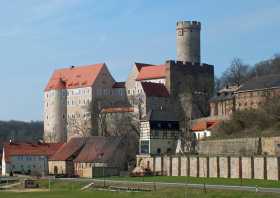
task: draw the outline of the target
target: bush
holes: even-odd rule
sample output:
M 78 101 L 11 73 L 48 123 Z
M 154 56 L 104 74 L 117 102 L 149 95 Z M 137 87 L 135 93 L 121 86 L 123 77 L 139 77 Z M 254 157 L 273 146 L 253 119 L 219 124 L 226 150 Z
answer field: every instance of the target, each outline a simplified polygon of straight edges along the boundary
M 265 103 L 257 109 L 253 109 L 234 112 L 229 120 L 222 123 L 213 131 L 213 137 L 219 138 L 232 137 L 259 137 L 264 135 L 279 135 L 277 131 L 280 129 L 280 102 L 279 98 L 275 97 L 273 98 L 267 99 Z M 269 133 L 263 133 L 268 129 Z

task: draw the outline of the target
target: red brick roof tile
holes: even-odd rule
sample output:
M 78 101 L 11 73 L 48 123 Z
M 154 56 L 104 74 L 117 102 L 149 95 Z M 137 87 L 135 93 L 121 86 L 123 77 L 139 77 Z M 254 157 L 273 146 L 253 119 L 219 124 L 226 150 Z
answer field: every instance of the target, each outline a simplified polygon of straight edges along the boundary
M 5 160 L 8 161 L 9 161 L 10 157 L 13 156 L 20 156 L 25 155 L 36 156 L 40 155 L 49 157 L 55 154 L 55 152 L 64 144 L 62 143 L 40 143 L 36 144 L 26 143 L 4 143 L 3 148 L 4 148 L 5 156 Z
M 156 79 L 165 78 L 166 76 L 166 68 L 165 64 L 161 65 L 151 66 L 146 66 L 141 68 L 139 73 L 136 79 L 137 80 L 141 80 Z
M 118 152 L 119 152 L 123 153 L 124 151 L 119 150 L 119 149 L 121 142 L 121 138 L 119 137 L 106 137 L 97 136 L 89 138 L 88 137 L 86 144 L 81 151 L 77 157 L 74 161 L 75 162 L 86 162 L 90 163 L 95 162 L 106 162 L 111 161 L 118 160 L 117 158 Z
M 48 83 L 44 91 L 48 91 L 54 89 L 74 88 L 83 87 L 87 87 L 92 86 L 101 70 L 105 65 L 105 63 L 101 63 L 103 64 L 96 64 L 77 67 L 73 67 L 61 69 L 56 70 L 53 74 Z
M 82 148 L 85 144 L 86 140 L 86 138 L 80 137 L 74 137 L 76 138 L 72 138 L 57 151 L 50 159 L 52 161 L 65 161 L 72 157 L 75 158 L 78 154 L 78 153 Z
M 143 67 L 150 66 L 156 66 L 152 64 L 142 63 L 135 63 L 135 65 L 137 68 L 139 72 Z
M 200 120 L 202 121 L 198 121 L 193 124 L 191 130 L 194 131 L 203 131 L 211 128 L 215 126 L 220 122 L 216 120 L 207 121 L 205 120 Z

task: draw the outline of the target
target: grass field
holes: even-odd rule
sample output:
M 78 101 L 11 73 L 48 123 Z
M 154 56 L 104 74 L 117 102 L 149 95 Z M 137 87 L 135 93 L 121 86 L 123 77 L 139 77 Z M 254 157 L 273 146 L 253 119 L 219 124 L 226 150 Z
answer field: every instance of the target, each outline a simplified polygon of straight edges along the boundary
M 192 190 L 188 189 L 187 191 L 183 189 L 165 189 L 165 190 L 153 192 L 116 192 L 94 191 L 90 191 L 82 192 L 75 190 L 60 191 L 46 192 L 36 192 L 18 193 L 4 192 L 0 192 L 0 197 L 7 198 L 87 198 L 91 197 L 102 198 L 182 198 L 186 197 L 191 198 L 246 198 L 279 198 L 279 194 L 262 194 L 251 192 L 246 192 L 224 191 L 207 191 L 206 193 L 201 190 Z
M 48 180 L 40 180 L 40 187 L 45 189 L 49 188 L 49 183 L 52 191 L 48 192 L 0 192 L 0 198 L 61 198 L 86 198 L 90 197 L 103 198 L 168 198 L 182 198 L 186 197 L 191 198 L 250 198 L 279 198 L 280 196 L 279 194 L 267 194 L 252 192 L 226 191 L 218 190 L 206 190 L 206 194 L 203 190 L 185 188 L 167 189 L 163 189 L 155 191 L 149 192 L 121 192 L 101 191 L 93 190 L 93 189 L 81 192 L 83 191 L 79 190 L 84 186 L 90 183 L 90 181 L 65 181 L 57 180 L 49 182 Z M 240 180 L 224 179 L 215 179 L 213 178 L 209 179 L 178 177 L 114 177 L 112 178 L 106 178 L 106 179 L 129 180 L 140 181 L 144 181 L 167 182 L 185 182 L 185 181 L 193 183 L 202 183 L 205 181 L 209 184 L 217 184 L 240 185 Z M 257 184 L 258 186 L 275 187 L 279 187 L 279 181 L 248 180 L 244 180 L 243 183 L 245 185 L 249 185 L 253 186 Z
M 240 185 L 247 186 L 252 186 L 265 187 L 276 188 L 280 188 L 280 182 L 278 181 L 261 180 L 247 179 L 241 179 L 243 180 L 237 179 L 217 178 L 199 178 L 178 176 L 148 176 L 146 177 L 115 177 L 105 178 L 108 179 L 116 180 L 137 181 L 141 181 L 158 182 L 162 182 L 181 183 L 185 183 L 202 184 L 206 183 L 207 184 L 229 185 L 233 185 L 240 186 Z

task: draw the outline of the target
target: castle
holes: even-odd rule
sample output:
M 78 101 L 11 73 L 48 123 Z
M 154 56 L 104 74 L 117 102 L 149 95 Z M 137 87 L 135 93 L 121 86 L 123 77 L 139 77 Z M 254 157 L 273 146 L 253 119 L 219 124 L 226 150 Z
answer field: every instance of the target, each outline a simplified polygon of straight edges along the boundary
M 48 142 L 65 142 L 72 137 L 76 135 L 88 135 L 89 131 L 93 135 L 101 135 L 98 129 L 100 112 L 131 113 L 136 114 L 139 121 L 145 118 L 152 112 L 165 112 L 181 121 L 192 118 L 192 119 L 202 117 L 209 115 L 209 111 L 208 102 L 213 93 L 214 81 L 214 66 L 207 64 L 201 64 L 200 49 L 200 39 L 201 23 L 196 21 L 178 21 L 176 27 L 176 42 L 177 60 L 167 60 L 164 64 L 157 65 L 142 63 L 134 63 L 126 82 L 116 82 L 110 73 L 105 63 L 82 66 L 72 66 L 54 71 L 44 91 L 44 139 Z M 82 130 L 79 126 L 83 126 Z

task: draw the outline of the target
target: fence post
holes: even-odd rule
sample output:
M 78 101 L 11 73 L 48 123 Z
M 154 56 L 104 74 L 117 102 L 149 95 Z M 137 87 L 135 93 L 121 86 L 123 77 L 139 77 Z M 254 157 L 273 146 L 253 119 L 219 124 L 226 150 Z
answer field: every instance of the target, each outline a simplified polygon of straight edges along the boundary
M 242 168 L 242 158 L 243 157 L 239 156 L 239 177 L 241 181 L 241 186 L 242 184 L 242 176 L 243 178 L 242 171 L 243 171 Z
M 251 178 L 254 179 L 255 178 L 255 174 L 253 173 L 255 173 L 254 168 L 254 156 L 251 156 Z
M 190 174 L 190 157 L 188 154 L 187 159 L 187 175 L 189 178 Z
M 277 160 L 278 164 L 277 162 L 278 166 L 278 180 L 280 180 L 280 157 L 277 157 Z
M 231 178 L 231 157 L 229 156 L 227 157 L 228 169 L 228 178 Z
M 164 176 L 164 159 L 162 154 L 161 157 L 161 176 Z
M 217 178 L 221 177 L 220 176 L 220 165 L 219 163 L 220 159 L 219 161 L 219 156 L 217 156 Z
M 155 170 L 156 166 L 155 162 L 156 164 L 156 156 L 154 154 L 153 159 L 153 174 L 154 176 L 156 171 Z
M 206 164 L 207 162 L 207 178 L 211 177 L 210 176 L 210 167 L 209 160 L 209 156 L 207 156 L 206 160 L 207 160 Z
M 197 176 L 199 179 L 200 171 L 200 167 L 199 156 L 197 156 Z
M 264 156 L 264 179 L 267 180 L 267 156 Z
M 172 156 L 170 156 L 169 161 L 169 176 L 173 176 L 172 173 Z

